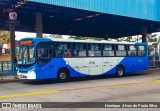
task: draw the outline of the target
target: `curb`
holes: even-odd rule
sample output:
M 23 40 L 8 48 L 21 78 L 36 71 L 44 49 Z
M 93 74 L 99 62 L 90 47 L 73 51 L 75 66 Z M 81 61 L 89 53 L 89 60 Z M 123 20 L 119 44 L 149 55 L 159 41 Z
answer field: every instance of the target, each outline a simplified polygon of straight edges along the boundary
M 21 81 L 23 80 L 16 77 L 18 76 L 0 76 L 0 83 L 3 83 L 7 82 L 5 83 L 10 82 L 16 82 Z M 155 71 L 159 69 L 160 71 L 160 68 L 150 68 L 147 70 L 143 70 L 146 71 Z
M 15 76 L 3 76 L 1 77 L 0 78 L 0 83 L 9 82 L 13 82 L 20 81 L 20 79 L 19 79 Z
M 159 71 L 160 69 L 160 68 L 149 68 L 148 70 L 144 70 L 138 71 L 136 72 L 149 72 L 154 71 L 152 72 Z
M 160 69 L 160 67 L 152 67 L 154 68 L 149 68 L 148 71 L 152 71 Z

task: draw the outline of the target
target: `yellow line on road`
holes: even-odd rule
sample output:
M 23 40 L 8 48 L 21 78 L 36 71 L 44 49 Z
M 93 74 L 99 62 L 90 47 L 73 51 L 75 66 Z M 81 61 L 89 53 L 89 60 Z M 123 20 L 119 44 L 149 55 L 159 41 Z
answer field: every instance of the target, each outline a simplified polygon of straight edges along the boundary
M 17 97 L 22 97 L 26 96 L 39 95 L 53 93 L 58 92 L 69 91 L 78 90 L 89 89 L 94 88 L 109 87 L 116 87 L 130 85 L 141 84 L 145 84 L 157 82 L 160 82 L 160 80 L 149 80 L 151 81 L 137 82 L 132 82 L 128 83 L 116 84 L 106 85 L 92 86 L 87 87 L 75 88 L 71 88 L 59 90 L 48 90 L 44 91 L 32 92 L 24 93 L 12 94 L 4 95 L 0 95 L 0 99 L 12 98 Z
M 119 84 L 105 85 L 94 86 L 86 87 L 76 88 L 72 88 L 66 89 L 58 90 L 59 92 L 64 91 L 78 90 L 88 89 L 95 88 L 108 87 L 116 87 L 129 85 L 140 84 L 145 84 L 152 83 L 155 81 L 151 80 L 153 81 L 139 82 L 125 83 Z
M 32 92 L 25 93 L 13 94 L 4 95 L 0 96 L 0 99 L 8 98 L 19 97 L 28 96 L 35 95 L 39 95 L 52 93 L 59 92 L 56 90 L 48 90 L 46 91 Z
M 160 83 L 160 78 L 159 80 L 156 80 L 154 81 Z

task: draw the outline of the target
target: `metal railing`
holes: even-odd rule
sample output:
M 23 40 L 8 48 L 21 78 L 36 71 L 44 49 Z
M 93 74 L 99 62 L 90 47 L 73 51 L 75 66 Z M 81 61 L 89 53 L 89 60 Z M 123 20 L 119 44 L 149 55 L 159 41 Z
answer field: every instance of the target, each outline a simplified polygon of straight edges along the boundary
M 0 61 L 0 74 L 14 74 L 16 71 L 16 63 L 12 63 L 11 61 Z
M 159 56 L 155 55 L 157 56 L 154 55 L 153 56 L 149 56 L 149 67 L 160 67 L 160 56 L 158 55 Z
M 11 69 L 11 61 L 0 61 L 0 71 L 10 71 Z

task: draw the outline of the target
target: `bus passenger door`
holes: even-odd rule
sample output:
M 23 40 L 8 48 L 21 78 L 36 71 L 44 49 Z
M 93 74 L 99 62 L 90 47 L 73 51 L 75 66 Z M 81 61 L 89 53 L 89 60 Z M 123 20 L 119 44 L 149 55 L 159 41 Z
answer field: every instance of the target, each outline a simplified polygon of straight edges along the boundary
M 37 63 L 39 67 L 39 73 L 38 77 L 41 79 L 45 79 L 50 78 L 50 73 L 51 67 L 50 67 L 52 56 L 53 58 L 53 48 L 52 43 L 49 42 L 45 43 L 47 42 L 42 42 L 38 44 L 37 47 Z
M 49 78 L 49 74 L 50 70 L 49 68 L 49 64 L 45 64 L 47 65 L 44 65 L 40 67 L 39 68 L 39 75 L 40 79 L 45 79 Z

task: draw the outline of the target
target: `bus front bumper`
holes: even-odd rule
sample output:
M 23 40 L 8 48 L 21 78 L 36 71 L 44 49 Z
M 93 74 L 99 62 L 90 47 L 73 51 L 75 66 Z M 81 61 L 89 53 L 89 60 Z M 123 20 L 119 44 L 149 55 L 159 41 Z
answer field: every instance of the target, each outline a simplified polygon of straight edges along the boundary
M 17 72 L 17 76 L 19 79 L 23 79 L 34 80 L 36 79 L 36 73 L 33 71 L 29 71 L 31 72 L 25 73 Z

